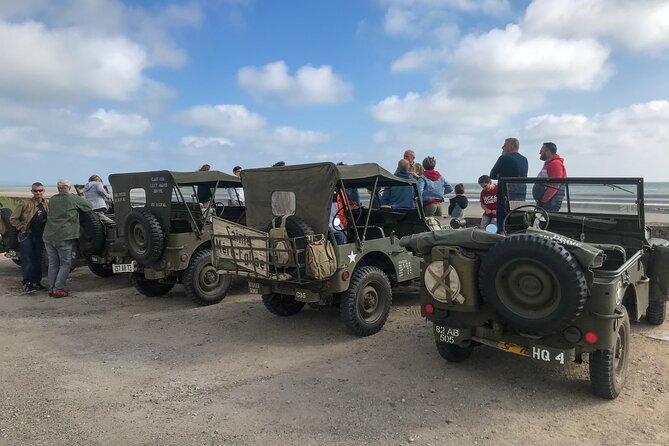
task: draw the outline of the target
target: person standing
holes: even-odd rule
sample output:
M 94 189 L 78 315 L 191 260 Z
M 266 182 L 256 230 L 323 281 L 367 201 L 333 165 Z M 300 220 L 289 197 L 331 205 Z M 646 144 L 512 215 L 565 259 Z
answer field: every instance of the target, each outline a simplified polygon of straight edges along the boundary
M 414 195 L 414 191 L 411 185 L 405 186 L 393 186 L 385 188 L 381 197 L 380 204 L 389 206 L 394 209 L 415 209 Z M 409 170 L 410 165 L 406 159 L 402 159 L 398 163 L 397 169 L 393 175 L 406 180 L 412 180 L 413 178 Z
M 423 205 L 425 216 L 442 216 L 442 204 L 444 201 L 444 195 L 453 191 L 453 188 L 437 170 L 435 170 L 437 160 L 433 157 L 426 157 L 423 161 L 422 165 L 425 170 L 423 174 L 417 181 L 417 187 Z
M 480 204 L 483 211 L 482 219 L 480 225 L 484 230 L 489 224 L 493 224 L 497 225 L 496 212 L 497 214 L 497 186 L 488 175 L 483 175 L 479 177 L 478 182 L 482 189 L 480 193 Z
M 21 256 L 22 280 L 22 285 L 25 292 L 47 290 L 41 283 L 43 273 L 42 266 L 44 243 L 42 238 L 49 210 L 49 201 L 43 198 L 45 189 L 42 183 L 36 182 L 31 186 L 32 198 L 19 204 L 12 213 L 10 217 L 10 224 L 18 230 L 19 251 Z
M 75 241 L 79 236 L 79 212 L 93 210 L 90 202 L 84 198 L 70 193 L 71 186 L 68 180 L 62 179 L 57 182 L 58 193 L 50 198 L 50 205 L 49 218 L 45 227 L 43 237 L 49 259 L 48 275 L 51 287 L 49 295 L 56 298 L 69 296 L 66 283 L 71 267 L 73 246 Z
M 532 190 L 533 197 L 539 206 L 550 212 L 557 212 L 560 208 L 565 195 L 565 189 L 564 184 L 558 183 L 535 183 Z M 567 174 L 564 164 L 564 159 L 557 155 L 557 145 L 551 142 L 544 142 L 539 152 L 541 161 L 545 161 L 541 171 L 540 171 L 537 178 L 565 178 Z
M 84 197 L 91 203 L 92 207 L 95 212 L 105 212 L 108 208 L 107 203 L 110 199 L 108 192 L 105 189 L 103 183 L 102 178 L 97 175 L 90 175 L 88 182 L 84 187 Z
M 209 209 L 211 202 L 212 193 L 210 187 L 206 184 L 199 184 L 196 191 L 198 201 L 204 210 Z M 211 167 L 209 164 L 205 164 L 197 171 L 202 172 L 210 171 Z
M 232 187 L 227 189 L 227 193 L 232 206 L 244 206 L 245 199 L 244 192 L 242 187 Z M 242 169 L 241 166 L 235 166 L 233 169 L 233 174 L 240 178 Z
M 449 199 L 448 215 L 453 218 L 464 218 L 464 209 L 466 209 L 468 205 L 468 200 L 464 193 L 464 184 L 460 183 L 455 185 L 454 189 L 456 196 Z
M 489 175 L 491 179 L 527 177 L 528 167 L 528 159 L 519 153 L 519 141 L 515 138 L 507 138 L 502 147 L 502 155 L 498 158 Z M 507 196 L 509 201 L 508 205 L 510 209 L 523 205 L 526 198 L 526 184 L 512 184 L 508 186 Z M 507 203 L 504 202 L 503 188 L 506 187 L 503 182 L 498 185 L 497 214 L 498 228 L 499 233 L 504 231 L 503 224 L 506 213 L 506 207 Z
M 415 152 L 411 149 L 407 149 L 404 153 L 403 159 L 407 160 L 409 163 L 409 171 L 414 179 L 418 179 L 421 175 L 422 176 L 425 169 L 420 163 L 415 163 Z

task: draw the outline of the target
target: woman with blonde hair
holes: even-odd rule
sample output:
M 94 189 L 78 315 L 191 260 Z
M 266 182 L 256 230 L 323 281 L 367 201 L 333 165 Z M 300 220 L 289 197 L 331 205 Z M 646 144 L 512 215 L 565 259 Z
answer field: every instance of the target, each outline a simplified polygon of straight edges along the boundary
M 84 187 L 84 196 L 92 204 L 93 211 L 98 212 L 104 212 L 108 209 L 107 202 L 111 199 L 103 184 L 102 178 L 95 174 L 94 174 L 89 177 L 88 183 Z

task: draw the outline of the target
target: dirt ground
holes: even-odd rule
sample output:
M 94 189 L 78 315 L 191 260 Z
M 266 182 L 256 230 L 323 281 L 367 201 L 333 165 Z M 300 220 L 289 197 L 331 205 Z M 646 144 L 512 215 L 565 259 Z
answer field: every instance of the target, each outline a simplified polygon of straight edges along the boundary
M 669 324 L 657 327 L 634 323 L 627 387 L 616 401 L 605 401 L 590 395 L 586 365 L 553 366 L 487 348 L 478 348 L 467 362 L 452 365 L 439 358 L 433 343 L 431 328 L 419 315 L 417 290 L 396 288 L 390 317 L 382 332 L 367 338 L 355 338 L 344 329 L 335 310 L 305 310 L 291 318 L 279 318 L 266 311 L 258 298 L 247 294 L 244 286 L 235 288 L 221 304 L 208 307 L 194 307 L 179 286 L 164 298 L 146 298 L 136 293 L 126 277 L 98 278 L 82 266 L 72 274 L 70 298 L 50 299 L 45 293 L 23 294 L 20 288 L 20 270 L 11 261 L 1 258 L 0 271 L 0 444 L 15 445 L 130 445 L 381 444 L 386 445 L 487 444 L 669 444 L 669 343 L 647 336 L 669 334 Z

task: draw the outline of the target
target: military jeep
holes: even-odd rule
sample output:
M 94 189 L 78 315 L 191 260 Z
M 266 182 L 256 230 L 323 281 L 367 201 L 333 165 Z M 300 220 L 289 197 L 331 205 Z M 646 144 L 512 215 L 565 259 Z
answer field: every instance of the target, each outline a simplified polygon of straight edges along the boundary
M 210 305 L 220 302 L 226 295 L 230 285 L 230 277 L 217 274 L 211 263 L 211 241 L 212 219 L 214 215 L 244 224 L 245 207 L 241 206 L 226 206 L 217 200 L 217 195 L 225 194 L 225 189 L 242 187 L 239 178 L 216 171 L 195 172 L 153 171 L 148 172 L 112 174 L 109 178 L 112 188 L 115 213 L 115 233 L 111 241 L 117 247 L 110 247 L 108 256 L 99 256 L 96 261 L 104 265 L 112 262 L 112 273 L 129 273 L 133 284 L 139 293 L 150 297 L 163 295 L 169 292 L 175 284 L 183 284 L 187 294 L 199 305 Z M 197 187 L 208 188 L 211 194 L 210 208 L 203 209 L 197 198 Z
M 469 357 L 474 347 L 484 345 L 537 360 L 556 364 L 581 363 L 584 354 L 588 354 L 591 387 L 595 395 L 609 399 L 616 399 L 624 385 L 630 350 L 630 321 L 644 319 L 655 326 L 664 322 L 669 288 L 669 242 L 651 238 L 645 226 L 643 180 L 638 178 L 566 178 L 562 179 L 504 179 L 499 182 L 508 212 L 505 225 L 506 235 L 491 233 L 478 228 L 422 234 L 404 238 L 401 244 L 423 256 L 421 314 L 433 323 L 437 350 L 447 361 L 460 362 Z M 539 201 L 551 187 L 557 198 L 551 202 L 551 212 L 531 201 L 509 210 L 508 190 L 530 187 Z
M 307 303 L 315 307 L 339 307 L 344 324 L 359 337 L 377 333 L 384 325 L 390 310 L 392 295 L 391 287 L 417 278 L 420 273 L 420 259 L 399 245 L 399 237 L 428 230 L 414 181 L 400 179 L 376 164 L 336 165 L 331 162 L 301 165 L 243 170 L 241 176 L 246 199 L 246 227 L 214 217 L 214 263 L 219 273 L 248 277 L 250 293 L 259 294 L 266 308 L 275 315 L 288 316 L 298 313 Z M 414 208 L 401 210 L 379 207 L 376 198 L 381 187 L 410 187 L 416 200 Z M 365 203 L 350 201 L 349 195 Z M 365 201 L 359 197 L 370 196 Z

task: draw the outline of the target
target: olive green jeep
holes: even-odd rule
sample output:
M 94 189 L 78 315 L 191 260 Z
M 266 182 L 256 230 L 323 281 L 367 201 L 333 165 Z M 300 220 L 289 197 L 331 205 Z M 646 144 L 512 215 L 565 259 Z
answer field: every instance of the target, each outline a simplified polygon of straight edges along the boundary
M 597 396 L 616 399 L 624 385 L 630 350 L 630 321 L 644 318 L 649 324 L 663 324 L 669 289 L 669 242 L 651 238 L 645 226 L 643 180 L 638 178 L 565 178 L 561 179 L 502 179 L 499 185 L 508 213 L 503 227 L 507 236 L 475 228 L 428 233 L 402 239 L 401 245 L 423 256 L 421 303 L 422 316 L 433 322 L 436 345 L 441 356 L 450 362 L 460 362 L 469 357 L 474 346 L 485 345 L 537 360 L 561 365 L 573 361 L 581 363 L 584 354 L 588 354 L 591 388 Z M 519 189 L 524 197 L 528 186 L 532 186 L 534 199 L 518 203 Z M 539 205 L 548 195 L 552 195 L 548 210 Z M 509 191 L 513 192 L 515 208 L 510 210 Z
M 226 206 L 217 198 L 226 193 L 228 188 L 236 189 L 242 187 L 239 178 L 216 171 L 196 172 L 152 171 L 148 172 L 111 174 L 109 178 L 113 193 L 114 211 L 114 221 L 107 224 L 107 244 L 101 253 L 92 258 L 97 265 L 110 265 L 112 273 L 129 273 L 133 284 L 140 293 L 147 296 L 159 296 L 167 293 L 177 284 L 183 284 L 187 294 L 199 305 L 211 305 L 219 302 L 227 295 L 231 277 L 217 274 L 211 263 L 211 246 L 212 216 L 219 216 L 243 225 L 245 217 L 245 206 Z M 210 197 L 210 206 L 204 210 L 197 198 L 198 188 L 204 188 Z
M 398 178 L 376 164 L 338 165 L 331 163 L 312 164 L 243 170 L 241 176 L 246 198 L 246 227 L 224 219 L 214 218 L 214 263 L 219 273 L 248 277 L 250 293 L 261 295 L 265 307 L 275 315 L 288 316 L 298 313 L 307 303 L 315 307 L 339 307 L 343 322 L 357 336 L 366 336 L 378 332 L 383 326 L 389 314 L 392 296 L 391 287 L 419 278 L 421 260 L 399 244 L 399 237 L 428 230 L 418 196 L 415 181 Z M 415 199 L 413 209 L 395 209 L 379 206 L 379 190 L 384 187 L 409 187 Z

